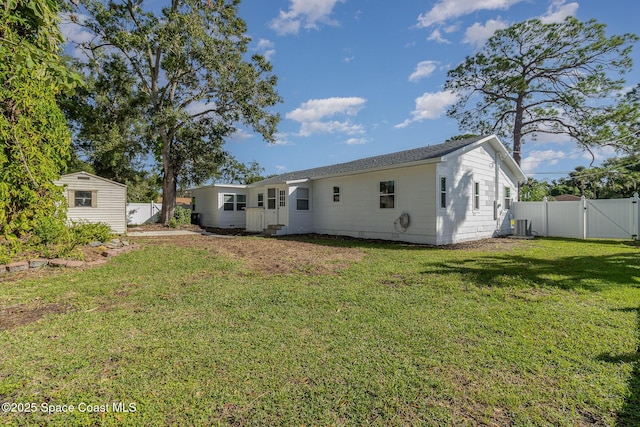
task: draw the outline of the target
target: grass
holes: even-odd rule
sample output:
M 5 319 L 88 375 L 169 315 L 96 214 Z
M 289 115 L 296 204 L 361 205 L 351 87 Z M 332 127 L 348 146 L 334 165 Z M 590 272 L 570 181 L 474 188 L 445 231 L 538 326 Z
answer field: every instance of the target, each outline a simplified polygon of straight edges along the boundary
M 0 423 L 11 425 L 496 425 L 640 425 L 640 249 L 623 241 L 580 241 L 545 239 L 502 251 L 467 251 L 347 241 L 312 240 L 317 244 L 351 246 L 366 252 L 366 256 L 338 273 L 315 276 L 304 272 L 272 275 L 252 271 L 240 260 L 212 254 L 204 249 L 149 247 L 123 255 L 101 268 L 0 285 L 0 307 L 40 304 L 71 308 L 21 326 L 0 331 L 0 402 L 37 403 L 36 413 L 0 413 Z M 75 404 L 75 412 L 42 413 L 43 405 Z M 114 412 L 112 403 L 135 404 L 135 412 Z M 93 405 L 98 412 L 78 411 L 79 403 Z

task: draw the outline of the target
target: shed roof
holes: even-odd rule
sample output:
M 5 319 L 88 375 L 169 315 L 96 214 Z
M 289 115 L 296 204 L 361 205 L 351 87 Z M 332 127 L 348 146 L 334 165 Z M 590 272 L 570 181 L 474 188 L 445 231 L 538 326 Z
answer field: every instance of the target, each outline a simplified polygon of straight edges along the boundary
M 54 181 L 55 184 L 59 183 L 63 179 L 73 177 L 81 177 L 78 179 L 82 179 L 82 177 L 94 178 L 114 185 L 126 188 L 127 185 L 105 178 L 83 171 L 78 171 L 80 172 L 75 172 L 67 174 L 61 176 L 59 180 Z
M 286 173 L 257 182 L 250 186 L 258 186 L 284 183 L 295 180 L 310 179 L 339 175 L 344 175 L 382 168 L 389 168 L 423 161 L 436 160 L 473 144 L 494 138 L 506 153 L 505 149 L 495 136 L 480 136 L 459 140 L 450 141 L 436 145 L 431 145 L 413 149 L 365 158 L 344 163 Z M 518 171 L 524 176 L 515 163 L 513 162 Z

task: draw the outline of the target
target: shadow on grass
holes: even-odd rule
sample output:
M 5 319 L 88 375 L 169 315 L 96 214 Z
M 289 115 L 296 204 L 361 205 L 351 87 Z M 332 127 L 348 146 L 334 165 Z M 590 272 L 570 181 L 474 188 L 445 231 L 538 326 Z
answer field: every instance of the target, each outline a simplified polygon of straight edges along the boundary
M 437 274 L 457 273 L 462 275 L 468 280 L 478 286 L 513 286 L 519 283 L 526 286 L 549 287 L 564 289 L 584 289 L 594 291 L 600 291 L 608 288 L 612 285 L 620 285 L 640 287 L 640 259 L 636 253 L 623 253 L 607 255 L 568 256 L 548 259 L 520 254 L 499 253 L 476 257 L 428 264 L 424 274 Z
M 479 286 L 518 286 L 553 287 L 561 289 L 583 289 L 593 291 L 599 291 L 609 288 L 613 285 L 640 287 L 640 260 L 639 253 L 631 248 L 627 251 L 612 254 L 566 255 L 549 259 L 539 255 L 541 248 L 532 248 L 531 255 L 523 251 L 513 253 L 507 245 L 502 251 L 499 247 L 486 249 L 474 242 L 443 246 L 418 245 L 407 243 L 310 234 L 277 237 L 282 240 L 302 241 L 314 244 L 333 247 L 378 248 L 395 249 L 405 251 L 423 251 L 426 258 L 433 251 L 450 251 L 469 254 L 468 257 L 455 256 L 445 260 L 425 263 L 423 274 L 460 274 L 469 282 Z M 550 238 L 544 240 L 554 240 L 582 245 L 605 245 L 638 247 L 638 243 L 618 240 L 585 240 Z M 480 257 L 476 252 L 483 252 Z M 498 242 L 503 239 L 494 239 Z M 573 248 L 574 253 L 579 251 Z
M 629 394 L 621 410 L 617 416 L 616 425 L 625 427 L 640 426 L 640 347 L 635 351 L 637 352 L 613 356 L 609 354 L 601 355 L 598 359 L 611 363 L 632 363 L 634 367 L 628 384 L 629 390 Z M 637 322 L 638 340 L 640 343 L 640 307 L 636 308 L 631 308 L 623 309 L 623 311 L 633 311 L 637 313 Z

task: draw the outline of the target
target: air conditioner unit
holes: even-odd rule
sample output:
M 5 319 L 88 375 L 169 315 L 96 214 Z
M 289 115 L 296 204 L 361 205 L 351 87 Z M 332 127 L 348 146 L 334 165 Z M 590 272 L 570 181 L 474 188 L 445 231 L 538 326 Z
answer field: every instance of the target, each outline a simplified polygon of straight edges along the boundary
M 521 237 L 526 237 L 531 236 L 530 224 L 529 220 L 525 219 L 516 219 L 515 221 L 515 225 L 514 236 Z

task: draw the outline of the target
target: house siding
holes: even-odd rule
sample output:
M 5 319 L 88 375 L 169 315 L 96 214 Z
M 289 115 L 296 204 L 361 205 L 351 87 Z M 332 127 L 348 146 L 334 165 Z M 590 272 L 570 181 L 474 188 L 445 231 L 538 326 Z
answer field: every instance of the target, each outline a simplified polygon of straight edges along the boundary
M 109 225 L 114 233 L 122 234 L 126 233 L 126 186 L 90 174 L 82 173 L 73 173 L 62 177 L 53 183 L 66 187 L 64 192 L 68 203 L 67 217 L 69 221 L 97 223 L 101 222 Z M 92 207 L 74 207 L 73 191 L 91 191 L 95 197 Z
M 455 142 L 368 158 L 331 166 L 287 173 L 241 188 L 248 196 L 244 222 L 237 216 L 221 218 L 222 214 L 231 215 L 230 211 L 222 212 L 224 186 L 218 185 L 192 190 L 196 198 L 196 212 L 202 212 L 204 225 L 222 227 L 248 225 L 253 232 L 268 229 L 278 235 L 316 233 L 439 245 L 479 239 L 510 232 L 510 213 L 504 206 L 504 187 L 510 187 L 512 200 L 517 200 L 517 180 L 526 178 L 494 135 L 464 142 Z M 394 208 L 381 208 L 381 182 L 394 181 Z M 309 210 L 297 209 L 298 194 L 303 188 L 309 191 Z M 213 187 L 217 188 L 214 202 L 202 204 L 200 192 Z M 446 207 L 440 208 L 440 177 L 446 178 Z M 268 189 L 277 191 L 276 207 L 268 210 Z M 411 220 L 407 228 L 399 227 L 399 218 L 406 213 Z M 479 185 L 479 206 L 474 207 L 474 182 Z M 263 206 L 258 206 L 258 193 L 263 193 Z M 334 194 L 339 194 L 339 201 L 334 201 Z M 334 187 L 339 188 L 339 193 L 334 193 Z
M 343 235 L 364 238 L 376 238 L 388 240 L 397 240 L 421 243 L 435 243 L 435 222 L 434 207 L 435 189 L 433 183 L 436 165 L 421 165 L 333 178 L 314 180 L 313 197 L 313 229 L 316 233 Z M 394 209 L 380 209 L 380 181 L 395 181 L 395 196 Z M 411 223 L 405 231 L 393 223 L 404 213 L 409 214 Z M 333 202 L 333 186 L 341 187 L 340 202 Z
M 238 228 L 242 228 L 246 227 L 246 216 L 244 210 L 237 210 L 237 195 L 248 195 L 247 189 L 236 186 L 212 185 L 212 186 L 197 188 L 191 190 L 192 195 L 195 199 L 195 208 L 192 212 L 200 214 L 200 225 L 204 227 Z M 228 194 L 234 195 L 234 211 L 224 211 L 224 196 Z M 248 200 L 246 205 L 249 206 Z
M 496 178 L 496 153 L 490 146 L 482 145 L 472 150 L 450 158 L 438 165 L 438 175 L 447 177 L 447 209 L 438 209 L 437 216 L 438 238 L 437 245 L 448 244 L 491 237 L 508 232 L 508 218 L 509 213 L 502 205 L 503 189 L 506 185 L 512 189 L 512 197 L 517 197 L 517 185 L 512 174 L 500 167 Z M 479 183 L 479 190 L 480 201 L 478 209 L 474 209 L 474 184 Z M 494 202 L 501 206 L 494 210 Z
M 314 186 L 311 182 L 299 185 L 289 185 L 288 190 L 288 204 L 289 208 L 288 223 L 288 234 L 304 234 L 313 232 L 314 201 L 313 202 Z M 308 189 L 309 193 L 309 210 L 298 210 L 297 207 L 299 189 Z

